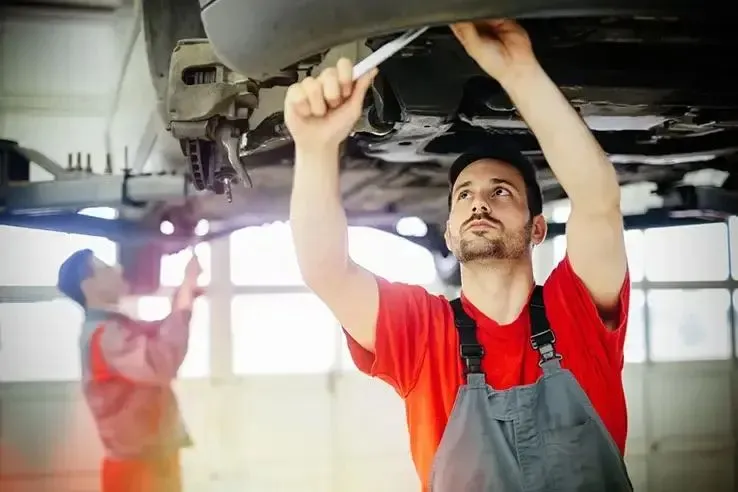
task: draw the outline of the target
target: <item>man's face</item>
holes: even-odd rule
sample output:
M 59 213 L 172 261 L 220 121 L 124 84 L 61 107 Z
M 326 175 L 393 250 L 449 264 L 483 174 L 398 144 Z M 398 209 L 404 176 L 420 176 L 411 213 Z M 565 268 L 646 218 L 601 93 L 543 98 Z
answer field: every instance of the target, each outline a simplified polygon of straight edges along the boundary
M 94 257 L 92 275 L 87 279 L 89 293 L 85 294 L 88 296 L 93 296 L 102 302 L 115 303 L 119 301 L 121 297 L 125 296 L 129 291 L 129 287 L 123 276 L 119 266 L 112 266 Z
M 545 235 L 545 223 L 540 216 L 531 221 L 527 201 L 525 183 L 519 171 L 509 164 L 491 159 L 483 159 L 469 165 L 458 176 L 451 194 L 451 208 L 445 237 L 447 245 L 460 263 L 491 259 L 512 260 L 519 259 L 529 253 L 532 240 L 537 244 Z

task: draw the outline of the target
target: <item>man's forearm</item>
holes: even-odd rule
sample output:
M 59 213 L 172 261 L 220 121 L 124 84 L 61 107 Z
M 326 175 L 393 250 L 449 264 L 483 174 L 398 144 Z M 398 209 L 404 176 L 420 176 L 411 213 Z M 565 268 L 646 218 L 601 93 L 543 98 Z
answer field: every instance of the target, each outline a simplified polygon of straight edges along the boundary
M 176 291 L 172 299 L 172 312 L 181 311 L 191 311 L 193 307 L 196 294 L 197 287 L 190 285 L 186 280 Z
M 341 202 L 339 180 L 339 152 L 337 148 L 308 151 L 297 148 L 295 156 L 295 166 L 290 208 L 290 221 L 298 264 L 305 281 L 311 286 L 336 279 L 347 269 L 348 261 L 347 219 Z
M 553 172 L 571 200 L 573 208 L 583 203 L 589 212 L 608 211 L 620 205 L 620 191 L 615 170 L 607 156 L 582 119 L 553 82 L 539 65 L 535 64 L 522 70 L 501 83 L 522 116 L 536 137 Z
M 105 361 L 119 373 L 130 380 L 146 384 L 167 385 L 175 377 L 187 353 L 191 313 L 187 311 L 176 311 L 160 322 L 147 323 L 130 320 L 108 322 L 104 327 L 98 342 Z

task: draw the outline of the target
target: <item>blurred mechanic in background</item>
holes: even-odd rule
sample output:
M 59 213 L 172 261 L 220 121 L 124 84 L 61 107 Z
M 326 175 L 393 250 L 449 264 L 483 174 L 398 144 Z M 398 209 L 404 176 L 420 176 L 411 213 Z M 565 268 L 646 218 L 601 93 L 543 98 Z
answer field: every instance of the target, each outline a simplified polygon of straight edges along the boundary
M 179 450 L 192 444 L 182 420 L 177 400 L 171 386 L 187 352 L 193 303 L 200 293 L 196 282 L 202 270 L 196 256 L 187 264 L 183 283 L 174 296 L 170 315 L 161 321 L 143 322 L 122 314 L 120 304 L 129 289 L 120 268 L 108 265 L 96 257 L 91 250 L 85 249 L 72 254 L 61 266 L 58 279 L 58 289 L 85 310 L 85 319 L 80 338 L 84 395 L 95 420 L 105 451 L 101 473 L 101 492 L 177 492 L 182 490 L 180 474 Z

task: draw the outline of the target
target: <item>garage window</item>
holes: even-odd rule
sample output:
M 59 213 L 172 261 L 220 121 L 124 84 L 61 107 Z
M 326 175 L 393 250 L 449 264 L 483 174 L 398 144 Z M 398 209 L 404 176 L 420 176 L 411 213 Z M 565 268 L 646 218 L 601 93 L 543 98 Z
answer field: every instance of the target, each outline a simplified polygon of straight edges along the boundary
M 738 280 L 738 217 L 732 216 L 729 220 L 729 236 L 730 240 L 731 260 L 732 278 Z
M 185 249 L 175 254 L 162 257 L 160 282 L 164 286 L 179 286 L 183 282 L 185 269 L 187 264 L 193 254 L 190 249 Z M 207 286 L 210 282 L 212 274 L 211 247 L 209 243 L 198 243 L 195 248 L 195 253 L 197 254 L 203 270 L 198 282 L 199 286 Z
M 738 290 L 734 290 L 732 295 L 733 311 L 733 328 L 735 332 L 734 335 L 735 344 L 734 353 L 738 355 L 738 320 L 738 303 Z
M 266 226 L 246 228 L 231 234 L 231 279 L 235 285 L 300 286 L 304 285 L 297 261 L 290 229 L 288 223 L 277 222 Z M 390 280 L 416 284 L 428 284 L 436 280 L 436 270 L 432 254 L 423 247 L 390 233 L 367 227 L 349 227 L 349 253 L 353 260 L 373 272 Z M 274 265 L 280 265 L 275 270 Z
M 210 323 L 210 306 L 207 299 L 202 297 L 195 300 L 190 328 L 190 335 L 188 353 L 178 373 L 178 378 L 182 379 L 195 378 L 204 378 L 210 376 L 210 335 L 209 331 Z M 137 314 L 142 320 L 149 321 L 161 320 L 171 312 L 171 299 L 166 297 L 153 296 L 138 298 L 137 307 Z
M 639 282 L 643 280 L 645 267 L 644 250 L 644 236 L 642 230 L 626 230 L 624 236 L 631 282 Z M 554 238 L 554 260 L 556 264 L 562 260 L 566 253 L 566 236 L 562 235 Z
M 730 273 L 727 231 L 726 223 L 712 223 L 695 225 L 650 229 L 645 231 L 645 261 L 647 278 L 652 281 L 725 281 Z
M 632 289 L 630 299 L 629 320 L 626 332 L 626 337 L 624 347 L 624 359 L 626 363 L 642 363 L 646 361 L 646 336 L 644 314 L 645 297 L 643 291 L 639 289 Z
M 298 267 L 289 226 L 282 221 L 258 227 L 248 227 L 235 232 L 231 236 L 230 241 L 231 269 L 231 280 L 235 285 L 246 286 L 262 285 L 269 286 L 293 286 L 304 285 Z M 279 264 L 279 269 L 273 266 Z
M 672 289 L 668 290 L 653 290 L 648 293 L 647 300 L 649 307 L 650 340 L 650 351 L 651 359 L 656 362 L 709 360 L 722 360 L 731 358 L 730 323 L 729 319 L 730 295 L 728 289 L 705 289 L 685 290 Z
M 332 314 L 321 300 L 312 294 L 303 293 L 299 294 L 254 294 L 235 296 L 232 301 L 233 373 L 240 375 L 260 374 L 323 373 L 331 368 L 335 360 L 338 325 Z
M 81 379 L 81 367 L 78 341 L 83 320 L 83 311 L 71 301 L 64 299 L 31 303 L 8 303 L 0 304 L 0 382 L 28 382 L 77 381 Z
M 422 285 L 428 285 L 435 281 L 437 276 L 433 255 L 426 249 L 408 240 L 387 232 L 367 227 L 350 227 L 349 232 L 349 252 L 352 259 L 367 269 L 391 281 Z
M 9 286 L 56 286 L 58 270 L 64 260 L 71 254 L 80 249 L 89 248 L 102 260 L 111 264 L 117 261 L 117 244 L 105 238 L 65 233 L 61 232 L 8 226 L 0 226 L 0 244 L 14 246 L 5 248 L 0 259 L 0 285 Z M 99 216 L 105 213 L 96 208 L 94 212 Z

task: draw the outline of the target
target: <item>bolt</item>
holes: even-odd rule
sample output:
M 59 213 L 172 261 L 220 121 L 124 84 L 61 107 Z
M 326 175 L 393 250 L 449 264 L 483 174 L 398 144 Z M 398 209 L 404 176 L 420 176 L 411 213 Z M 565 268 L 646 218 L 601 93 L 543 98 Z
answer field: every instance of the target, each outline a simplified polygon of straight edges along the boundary
M 233 199 L 232 195 L 231 182 L 231 178 L 227 177 L 224 179 L 224 183 L 226 198 L 228 202 L 228 203 L 232 203 Z
M 106 153 L 106 159 L 105 174 L 111 175 L 113 171 L 112 166 L 112 157 L 110 153 Z

